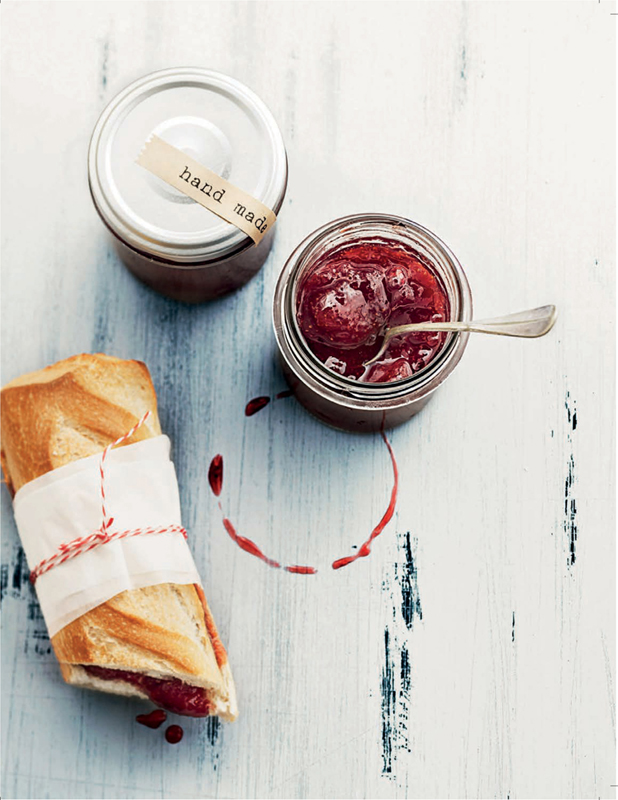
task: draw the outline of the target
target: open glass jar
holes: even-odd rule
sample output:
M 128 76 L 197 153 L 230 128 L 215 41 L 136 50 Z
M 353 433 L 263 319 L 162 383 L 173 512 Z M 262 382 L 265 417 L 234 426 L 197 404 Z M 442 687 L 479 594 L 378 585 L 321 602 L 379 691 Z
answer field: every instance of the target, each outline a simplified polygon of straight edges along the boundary
M 268 255 L 276 226 L 270 229 L 256 247 L 248 235 L 135 163 L 137 157 L 152 133 L 182 151 L 278 213 L 283 202 L 287 185 L 287 158 L 282 136 L 272 115 L 261 99 L 239 81 L 211 70 L 199 68 L 177 68 L 151 73 L 128 86 L 107 105 L 93 130 L 88 157 L 88 171 L 91 194 L 98 213 L 112 235 L 115 248 L 127 267 L 142 281 L 163 294 L 187 302 L 202 302 L 240 287 L 258 272 Z
M 323 364 L 312 351 L 301 331 L 297 315 L 299 287 L 303 279 L 325 255 L 345 247 L 369 242 L 403 246 L 418 255 L 440 282 L 448 299 L 450 321 L 469 321 L 472 315 L 472 299 L 469 285 L 463 269 L 453 254 L 437 236 L 417 223 L 401 217 L 383 214 L 363 214 L 345 217 L 328 223 L 307 237 L 290 256 L 282 271 L 275 292 L 273 315 L 274 328 L 284 374 L 297 399 L 320 420 L 334 427 L 355 432 L 372 432 L 391 428 L 404 422 L 419 411 L 459 362 L 468 341 L 468 333 L 448 334 L 436 355 L 422 368 L 409 377 L 385 383 L 364 383 L 336 373 Z

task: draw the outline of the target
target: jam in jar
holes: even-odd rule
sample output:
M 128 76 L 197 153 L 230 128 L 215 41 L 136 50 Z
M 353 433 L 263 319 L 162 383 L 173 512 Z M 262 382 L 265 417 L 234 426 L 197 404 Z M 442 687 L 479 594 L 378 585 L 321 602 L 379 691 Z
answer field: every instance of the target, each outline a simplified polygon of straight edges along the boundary
M 393 337 L 379 359 L 368 365 L 381 348 L 386 330 L 397 326 L 419 322 L 464 321 L 472 318 L 472 297 L 464 271 L 452 252 L 430 231 L 409 219 L 383 214 L 361 214 L 334 220 L 311 234 L 293 252 L 280 275 L 274 299 L 273 320 L 283 371 L 296 397 L 311 413 L 334 427 L 354 431 L 379 431 L 400 424 L 419 411 L 458 363 L 467 343 L 467 333 L 415 332 Z
M 438 332 L 416 332 L 393 337 L 378 361 L 364 366 L 378 354 L 386 329 L 411 323 L 443 322 L 449 319 L 450 312 L 448 296 L 439 278 L 419 254 L 406 245 L 387 239 L 370 240 L 342 247 L 326 253 L 305 273 L 299 283 L 297 294 L 297 318 L 299 327 L 311 350 L 330 370 L 349 378 L 368 383 L 382 383 L 402 380 L 411 377 L 428 365 L 444 344 L 447 334 Z

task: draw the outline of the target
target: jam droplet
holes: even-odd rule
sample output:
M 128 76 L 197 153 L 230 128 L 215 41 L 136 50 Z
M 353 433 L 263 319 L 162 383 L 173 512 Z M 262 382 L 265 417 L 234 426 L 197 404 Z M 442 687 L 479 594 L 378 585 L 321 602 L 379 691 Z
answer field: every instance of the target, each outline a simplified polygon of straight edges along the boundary
M 255 398 L 254 398 L 248 402 L 245 408 L 245 416 L 249 417 L 255 414 L 266 406 L 270 403 L 270 397 L 266 396 L 260 396 Z
M 182 739 L 184 734 L 183 728 L 178 725 L 171 725 L 166 729 L 165 734 L 165 738 L 169 744 L 175 744 L 179 743 Z
M 146 714 L 141 714 L 136 716 L 136 721 L 140 724 L 153 729 L 159 728 L 166 720 L 167 716 L 166 712 L 160 709 L 156 709 Z
M 354 555 L 342 558 L 337 560 L 332 564 L 332 568 L 336 570 L 348 565 L 359 558 L 368 556 L 371 551 L 371 545 L 373 541 L 383 530 L 391 519 L 394 513 L 396 505 L 398 490 L 398 469 L 393 449 L 388 439 L 382 430 L 381 435 L 388 449 L 392 464 L 394 478 L 390 501 L 388 506 L 382 518 L 373 530 L 369 538 L 365 541 Z
M 211 462 L 208 473 L 208 478 L 210 486 L 215 496 L 219 496 L 222 490 L 223 472 L 223 459 L 221 455 L 217 453 L 214 457 Z

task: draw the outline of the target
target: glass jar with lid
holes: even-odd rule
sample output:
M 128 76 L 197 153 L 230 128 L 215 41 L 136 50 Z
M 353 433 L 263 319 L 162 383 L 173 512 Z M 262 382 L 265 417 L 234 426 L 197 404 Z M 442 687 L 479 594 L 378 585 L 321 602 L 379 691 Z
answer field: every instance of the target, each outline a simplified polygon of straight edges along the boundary
M 414 261 L 442 299 L 442 309 L 448 321 L 469 321 L 472 317 L 472 296 L 464 270 L 450 249 L 432 232 L 412 220 L 386 214 L 359 214 L 335 220 L 318 229 L 301 242 L 288 259 L 279 278 L 274 297 L 273 323 L 283 371 L 295 396 L 312 414 L 333 427 L 356 432 L 380 431 L 399 425 L 421 410 L 437 388 L 453 370 L 463 355 L 469 333 L 440 334 L 439 346 L 419 351 L 426 357 L 407 367 L 404 359 L 390 358 L 387 368 L 401 360 L 406 369 L 382 382 L 366 370 L 362 376 L 344 373 L 341 360 L 320 359 L 315 352 L 329 352 L 310 342 L 303 333 L 303 320 L 299 320 L 300 297 L 308 276 L 315 275 L 329 259 L 341 270 L 341 282 L 334 271 L 320 277 L 328 293 L 321 295 L 322 321 L 331 326 L 326 332 L 332 342 L 339 332 L 332 328 L 333 321 L 341 320 L 346 303 L 350 314 L 364 315 L 353 331 L 354 335 L 366 324 L 377 324 L 372 316 L 376 308 L 367 307 L 367 297 L 379 293 L 383 306 L 393 301 L 394 289 L 388 300 L 379 279 L 372 275 L 363 283 L 363 270 L 371 270 L 371 258 L 349 278 L 355 252 L 376 252 L 376 261 L 389 264 L 391 255 L 398 253 Z M 397 254 L 389 275 L 400 294 L 402 277 L 397 273 Z M 422 291 L 423 287 L 407 285 L 409 292 Z M 380 341 L 374 337 L 368 340 L 377 350 Z M 342 359 L 351 351 L 341 350 Z M 315 330 L 316 322 L 314 317 L 311 322 Z
M 271 249 L 276 224 L 256 246 L 248 235 L 135 163 L 138 155 L 152 134 L 166 141 L 278 213 L 283 202 L 287 185 L 287 157 L 282 135 L 269 109 L 253 91 L 231 77 L 203 68 L 175 68 L 152 73 L 130 84 L 111 101 L 99 118 L 92 135 L 88 158 L 89 184 L 95 207 L 112 236 L 114 246 L 126 266 L 141 280 L 160 293 L 185 302 L 202 302 L 240 287 L 258 272 Z

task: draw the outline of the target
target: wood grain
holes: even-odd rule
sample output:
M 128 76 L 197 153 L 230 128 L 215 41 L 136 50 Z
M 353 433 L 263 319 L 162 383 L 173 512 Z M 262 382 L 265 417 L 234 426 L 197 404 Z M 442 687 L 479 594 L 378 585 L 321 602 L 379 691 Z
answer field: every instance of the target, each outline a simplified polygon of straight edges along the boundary
M 236 2 L 2 3 L 3 201 L 2 382 L 80 351 L 100 351 L 147 361 L 157 388 L 163 429 L 172 437 L 186 527 L 239 686 L 240 718 L 232 727 L 194 721 L 177 747 L 132 720 L 146 706 L 63 685 L 27 575 L 6 490 L 2 490 L 3 696 L 3 798 L 614 797 L 615 763 L 614 317 L 615 24 L 610 2 L 543 3 Z M 457 254 L 469 274 L 477 315 L 485 317 L 555 302 L 561 315 L 552 334 L 536 342 L 472 337 L 462 363 L 421 415 L 391 434 L 402 477 L 397 513 L 369 557 L 333 573 L 328 564 L 363 541 L 387 505 L 393 475 L 381 438 L 340 434 L 322 426 L 288 398 L 272 403 L 250 418 L 243 416 L 247 400 L 286 388 L 273 356 L 270 309 L 275 280 L 287 256 L 304 235 L 333 217 L 373 210 L 404 214 L 433 229 Z M 87 139 L 103 106 L 126 84 L 149 71 L 178 64 L 212 67 L 243 80 L 264 98 L 283 129 L 291 174 L 274 250 L 260 275 L 235 295 L 193 309 L 158 296 L 135 281 L 114 256 L 89 198 L 86 176 Z M 239 550 L 227 536 L 206 477 L 215 452 L 226 459 L 221 506 L 240 532 L 282 561 L 319 566 L 315 577 L 279 573 Z

